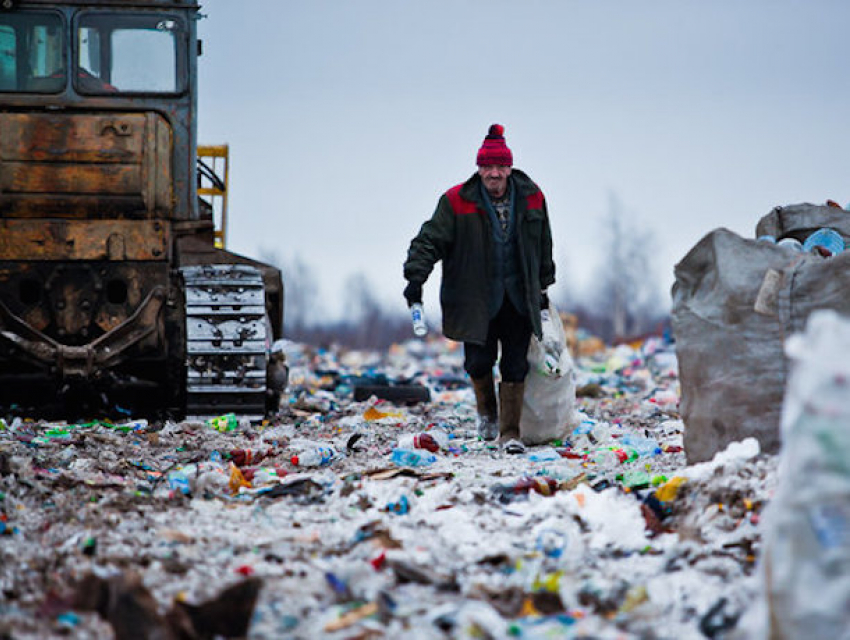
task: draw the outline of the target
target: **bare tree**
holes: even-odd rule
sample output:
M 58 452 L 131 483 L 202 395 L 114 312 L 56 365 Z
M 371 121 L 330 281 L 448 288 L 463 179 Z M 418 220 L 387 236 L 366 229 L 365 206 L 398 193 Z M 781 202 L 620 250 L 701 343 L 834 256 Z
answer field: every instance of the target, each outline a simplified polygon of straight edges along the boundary
M 610 192 L 608 213 L 603 220 L 606 240 L 601 258 L 594 295 L 597 309 L 609 317 L 611 338 L 616 341 L 646 331 L 657 318 L 659 309 L 658 282 L 653 274 L 652 253 L 652 231 L 633 215 L 628 215 L 616 194 Z
M 409 320 L 402 314 L 386 311 L 374 294 L 374 288 L 364 273 L 355 273 L 348 277 L 345 287 L 346 295 L 345 300 L 346 310 L 344 322 L 347 326 L 347 343 L 356 347 L 382 347 L 409 336 L 410 332 Z
M 373 288 L 364 272 L 359 272 L 349 275 L 345 283 L 345 319 L 353 322 L 364 323 L 375 319 L 380 313 L 380 305 L 373 292 Z

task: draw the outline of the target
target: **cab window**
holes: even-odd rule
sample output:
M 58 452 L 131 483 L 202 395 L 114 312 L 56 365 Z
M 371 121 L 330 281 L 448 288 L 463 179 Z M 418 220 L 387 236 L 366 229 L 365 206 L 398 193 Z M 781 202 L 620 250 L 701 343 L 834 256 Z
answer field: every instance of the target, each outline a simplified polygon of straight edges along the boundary
M 64 34 L 62 18 L 59 14 L 40 12 L 0 12 L 0 92 L 59 93 L 65 87 Z
M 77 30 L 77 64 L 74 81 L 79 92 L 90 94 L 113 93 L 147 93 L 170 94 L 182 92 L 183 84 L 180 63 L 185 42 L 185 31 L 180 20 L 169 15 L 126 15 L 97 13 L 81 16 Z

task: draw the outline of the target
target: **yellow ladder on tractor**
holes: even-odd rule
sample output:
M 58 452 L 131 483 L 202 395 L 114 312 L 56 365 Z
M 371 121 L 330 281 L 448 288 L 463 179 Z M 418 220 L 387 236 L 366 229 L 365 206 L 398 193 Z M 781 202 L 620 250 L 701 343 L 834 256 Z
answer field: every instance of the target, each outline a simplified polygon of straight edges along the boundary
M 196 148 L 199 165 L 207 170 L 201 170 L 197 193 L 201 196 L 207 196 L 213 208 L 214 236 L 214 243 L 217 248 L 225 248 L 227 227 L 227 210 L 229 167 L 229 145 L 200 145 Z

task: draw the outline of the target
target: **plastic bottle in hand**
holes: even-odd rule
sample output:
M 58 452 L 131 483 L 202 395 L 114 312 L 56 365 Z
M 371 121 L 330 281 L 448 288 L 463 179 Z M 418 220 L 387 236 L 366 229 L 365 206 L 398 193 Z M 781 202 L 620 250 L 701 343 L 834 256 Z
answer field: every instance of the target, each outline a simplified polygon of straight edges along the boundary
M 339 456 L 334 448 L 327 446 L 315 446 L 307 449 L 296 455 L 292 456 L 291 461 L 295 466 L 311 467 L 328 466 Z
M 414 303 L 410 308 L 413 331 L 416 336 L 421 337 L 425 336 L 428 331 L 424 316 L 423 304 L 419 303 Z

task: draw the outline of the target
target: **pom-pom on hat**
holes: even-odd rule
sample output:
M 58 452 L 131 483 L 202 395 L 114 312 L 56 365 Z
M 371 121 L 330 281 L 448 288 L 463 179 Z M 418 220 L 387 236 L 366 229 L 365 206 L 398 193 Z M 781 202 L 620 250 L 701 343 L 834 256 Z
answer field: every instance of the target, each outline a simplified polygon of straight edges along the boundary
M 497 124 L 491 125 L 482 145 L 478 151 L 476 161 L 478 166 L 495 165 L 512 166 L 513 162 L 512 152 L 506 145 L 504 135 L 504 126 Z

